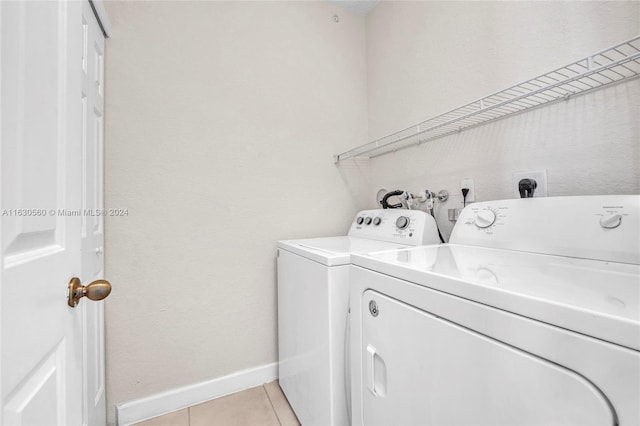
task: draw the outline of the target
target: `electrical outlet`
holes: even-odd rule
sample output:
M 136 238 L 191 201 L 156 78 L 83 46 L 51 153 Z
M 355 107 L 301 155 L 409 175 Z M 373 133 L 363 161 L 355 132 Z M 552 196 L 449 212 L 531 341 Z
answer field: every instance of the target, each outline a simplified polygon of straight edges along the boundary
M 475 195 L 474 182 L 472 178 L 466 178 L 462 180 L 460 185 L 460 189 L 464 188 L 468 188 L 470 190 L 469 191 L 466 197 L 466 201 L 467 203 L 476 201 L 475 200 Z M 462 201 L 462 196 L 461 199 Z
M 461 208 L 454 208 L 452 209 L 448 209 L 448 220 L 451 221 L 457 221 L 463 209 Z
M 537 186 L 534 192 L 534 198 L 539 197 L 547 197 L 547 174 L 545 169 L 540 171 L 528 172 L 523 172 L 513 173 L 512 178 L 512 183 L 514 190 L 514 198 L 520 198 L 519 185 L 520 180 L 525 179 L 535 179 Z

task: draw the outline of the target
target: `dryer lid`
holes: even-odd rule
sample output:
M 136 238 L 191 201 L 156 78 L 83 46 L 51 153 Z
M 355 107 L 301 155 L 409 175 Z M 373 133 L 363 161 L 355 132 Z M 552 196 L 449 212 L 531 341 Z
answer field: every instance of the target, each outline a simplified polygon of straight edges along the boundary
M 343 236 L 338 237 L 331 237 L 278 241 L 278 247 L 292 252 L 328 266 L 335 266 L 349 264 L 352 253 L 359 253 L 363 254 L 398 249 L 402 249 L 409 246 L 400 244 L 362 238 Z
M 448 244 L 446 245 L 410 248 L 398 251 L 352 256 L 352 264 L 491 306 L 632 348 L 640 350 L 640 265 L 601 261 L 470 246 Z

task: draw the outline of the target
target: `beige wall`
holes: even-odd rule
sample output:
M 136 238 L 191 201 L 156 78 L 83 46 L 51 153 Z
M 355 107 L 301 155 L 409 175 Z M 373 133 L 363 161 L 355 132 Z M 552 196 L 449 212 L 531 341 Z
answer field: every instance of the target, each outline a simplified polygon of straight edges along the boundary
M 640 33 L 640 2 L 557 2 L 381 2 L 367 17 L 367 65 L 369 137 L 374 139 L 417 123 L 630 38 Z M 513 198 L 512 172 L 547 169 L 549 195 L 628 193 L 640 193 L 640 79 L 627 83 L 444 138 L 373 159 L 370 163 L 371 186 L 369 190 L 371 201 L 377 189 L 448 190 L 456 195 L 443 207 L 438 219 L 448 236 L 451 226 L 446 217 L 446 207 L 461 207 L 460 179 L 473 177 L 478 200 Z
M 366 86 L 364 21 L 323 2 L 107 2 L 114 35 L 107 41 L 106 82 L 106 206 L 129 208 L 129 217 L 106 219 L 107 275 L 115 287 L 107 305 L 108 400 L 110 421 L 113 421 L 113 405 L 179 386 L 195 383 L 277 360 L 275 261 L 275 242 L 280 239 L 344 233 L 356 207 L 331 156 L 366 137 Z M 332 14 L 340 14 L 340 23 L 333 22 Z

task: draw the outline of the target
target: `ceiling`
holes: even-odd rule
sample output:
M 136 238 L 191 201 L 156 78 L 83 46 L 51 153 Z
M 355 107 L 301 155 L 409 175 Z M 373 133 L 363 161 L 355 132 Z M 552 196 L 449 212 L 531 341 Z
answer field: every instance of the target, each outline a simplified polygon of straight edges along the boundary
M 327 0 L 328 2 L 339 6 L 347 10 L 356 15 L 361 16 L 365 16 L 375 7 L 379 0 Z

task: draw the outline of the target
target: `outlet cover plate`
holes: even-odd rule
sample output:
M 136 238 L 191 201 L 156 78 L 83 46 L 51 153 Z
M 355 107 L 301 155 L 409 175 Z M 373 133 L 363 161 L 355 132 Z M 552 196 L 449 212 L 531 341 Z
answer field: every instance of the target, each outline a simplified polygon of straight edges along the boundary
M 474 182 L 472 178 L 465 178 L 461 180 L 460 189 L 464 188 L 468 188 L 469 190 L 468 195 L 467 193 L 466 201 L 467 203 L 474 202 L 475 200 L 475 193 Z M 461 196 L 461 202 L 462 200 L 462 194 Z
M 547 174 L 546 169 L 544 170 L 529 172 L 521 172 L 513 173 L 512 178 L 512 185 L 514 189 L 514 198 L 520 198 L 519 188 L 519 184 L 520 180 L 528 178 L 529 179 L 533 179 L 537 182 L 537 186 L 534 192 L 534 198 L 547 196 Z

